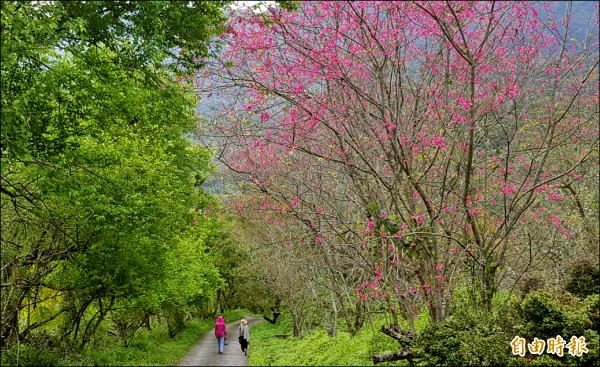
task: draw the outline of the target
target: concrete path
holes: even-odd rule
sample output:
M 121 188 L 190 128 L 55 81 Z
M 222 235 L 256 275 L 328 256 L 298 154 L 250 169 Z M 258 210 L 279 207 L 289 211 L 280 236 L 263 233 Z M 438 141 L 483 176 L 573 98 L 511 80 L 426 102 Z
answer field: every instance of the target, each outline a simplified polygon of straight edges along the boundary
M 214 328 L 202 336 L 198 342 L 178 364 L 178 366 L 248 366 L 248 356 L 243 356 L 241 350 L 238 340 L 238 329 L 240 320 L 236 320 L 227 324 L 227 334 L 228 344 L 224 348 L 224 355 L 217 355 L 218 350 L 216 338 L 214 335 Z M 243 317 L 247 320 L 250 327 L 250 343 L 247 354 L 251 354 L 252 344 L 252 326 L 263 319 L 259 317 Z

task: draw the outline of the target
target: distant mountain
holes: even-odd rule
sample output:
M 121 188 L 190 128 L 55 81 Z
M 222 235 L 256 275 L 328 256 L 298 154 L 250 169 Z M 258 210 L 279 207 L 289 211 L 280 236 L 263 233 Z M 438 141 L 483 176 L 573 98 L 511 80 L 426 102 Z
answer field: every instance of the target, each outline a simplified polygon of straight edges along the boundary
M 553 3 L 550 9 L 554 11 L 557 19 L 562 19 L 564 16 L 570 4 L 571 8 L 571 21 L 569 27 L 569 38 L 574 38 L 578 40 L 582 40 L 590 33 L 598 33 L 598 22 L 593 27 L 589 27 L 592 19 L 597 12 L 600 1 L 558 1 Z M 540 2 L 539 7 L 541 8 L 544 2 Z

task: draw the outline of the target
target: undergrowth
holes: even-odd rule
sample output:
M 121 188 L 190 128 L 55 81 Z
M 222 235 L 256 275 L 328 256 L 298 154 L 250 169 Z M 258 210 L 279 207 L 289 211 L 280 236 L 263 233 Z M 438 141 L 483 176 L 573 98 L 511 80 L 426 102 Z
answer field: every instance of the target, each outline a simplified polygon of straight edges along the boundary
M 375 319 L 372 327 L 366 325 L 359 332 L 352 336 L 342 328 L 335 337 L 331 337 L 320 327 L 302 336 L 296 337 L 290 336 L 291 324 L 291 317 L 285 314 L 280 317 L 275 325 L 263 322 L 253 327 L 251 331 L 251 343 L 249 351 L 249 361 L 251 366 L 373 366 L 372 355 L 398 351 L 400 346 L 396 341 L 380 332 L 379 327 L 386 322 L 382 319 Z M 408 361 L 396 361 L 377 364 L 381 366 L 408 366 Z M 426 323 L 426 314 L 415 324 L 417 329 L 423 327 Z

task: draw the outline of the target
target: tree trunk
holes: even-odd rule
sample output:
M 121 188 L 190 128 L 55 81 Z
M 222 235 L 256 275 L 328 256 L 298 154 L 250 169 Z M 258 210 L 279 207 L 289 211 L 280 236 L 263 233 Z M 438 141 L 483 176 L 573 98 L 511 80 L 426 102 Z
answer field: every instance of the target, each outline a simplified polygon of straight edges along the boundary
M 11 344 L 13 340 L 18 334 L 19 329 L 18 324 L 18 312 L 10 310 L 5 313 L 8 315 L 2 315 L 2 321 L 0 340 L 0 344 L 2 351 Z
M 337 334 L 338 320 L 338 308 L 335 294 L 332 289 L 331 293 L 332 303 L 333 322 L 333 326 L 330 337 L 331 336 L 336 336 Z

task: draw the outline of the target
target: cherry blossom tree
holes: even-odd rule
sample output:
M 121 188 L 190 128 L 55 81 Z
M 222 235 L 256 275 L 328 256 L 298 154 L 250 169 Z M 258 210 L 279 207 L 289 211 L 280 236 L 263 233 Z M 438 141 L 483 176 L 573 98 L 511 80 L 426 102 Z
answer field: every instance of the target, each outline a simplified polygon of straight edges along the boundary
M 431 319 L 440 322 L 447 314 L 450 291 L 462 272 L 474 283 L 478 302 L 487 308 L 503 281 L 516 281 L 530 266 L 519 261 L 545 251 L 547 245 L 569 245 L 575 220 L 564 217 L 564 207 L 574 202 L 584 217 L 585 209 L 577 195 L 579 184 L 598 178 L 598 14 L 593 17 L 586 39 L 573 39 L 569 33 L 569 15 L 559 21 L 547 5 L 539 6 L 531 2 L 428 2 L 340 1 L 303 3 L 296 13 L 273 7 L 260 14 L 240 10 L 230 19 L 227 37 L 228 44 L 219 60 L 213 60 L 198 87 L 205 97 L 218 98 L 226 93 L 230 102 L 213 121 L 220 161 L 265 196 L 261 208 L 294 217 L 310 236 L 310 247 L 349 260 L 361 275 L 344 278 L 360 301 L 380 303 L 398 326 L 398 314 L 412 321 L 422 301 L 428 306 Z

